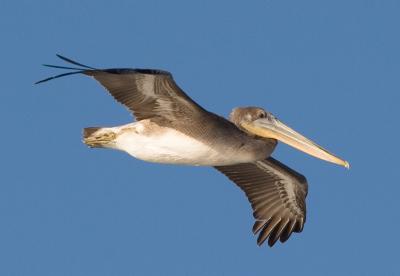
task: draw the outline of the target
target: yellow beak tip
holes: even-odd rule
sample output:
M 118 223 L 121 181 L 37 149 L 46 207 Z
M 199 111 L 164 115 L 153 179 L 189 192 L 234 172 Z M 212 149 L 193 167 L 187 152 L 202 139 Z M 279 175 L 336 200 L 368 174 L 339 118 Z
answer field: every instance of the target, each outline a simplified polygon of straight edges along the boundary
M 346 161 L 344 161 L 344 166 L 346 169 L 350 169 L 350 164 Z

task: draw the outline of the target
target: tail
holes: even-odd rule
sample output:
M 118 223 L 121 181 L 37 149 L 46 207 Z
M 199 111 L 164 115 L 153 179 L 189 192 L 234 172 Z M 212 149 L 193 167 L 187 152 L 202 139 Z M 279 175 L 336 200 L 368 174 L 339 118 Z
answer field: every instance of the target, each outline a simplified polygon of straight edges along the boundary
M 115 144 L 116 134 L 113 130 L 112 128 L 90 127 L 83 129 L 83 142 L 90 147 L 95 148 L 107 148 L 111 147 Z

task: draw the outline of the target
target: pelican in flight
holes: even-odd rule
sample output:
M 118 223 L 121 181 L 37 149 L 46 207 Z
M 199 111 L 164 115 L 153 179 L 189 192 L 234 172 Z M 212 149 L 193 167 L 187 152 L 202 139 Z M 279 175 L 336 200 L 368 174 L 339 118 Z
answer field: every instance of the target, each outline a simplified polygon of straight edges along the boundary
M 126 107 L 136 117 L 136 121 L 128 124 L 114 127 L 91 127 L 83 129 L 83 142 L 90 147 L 99 148 L 109 148 L 123 151 L 138 159 L 151 162 L 200 166 L 211 166 L 226 176 L 243 190 L 252 206 L 255 222 L 252 230 L 254 234 L 258 234 L 257 244 L 261 246 L 268 238 L 268 244 L 272 247 L 279 239 L 282 243 L 288 240 L 292 233 L 302 231 L 306 218 L 306 200 L 308 185 L 304 176 L 271 157 L 278 140 L 312 156 L 349 168 L 348 162 L 334 155 L 312 141 L 290 128 L 265 109 L 257 107 L 235 107 L 230 114 L 229 120 L 206 110 L 190 98 L 175 82 L 171 74 L 167 71 L 150 69 L 99 69 L 87 66 L 62 56 L 56 55 L 61 59 L 75 66 L 71 67 L 48 65 L 44 66 L 62 69 L 68 69 L 72 71 L 36 82 L 40 83 L 68 75 L 83 74 L 94 78 L 120 103 Z

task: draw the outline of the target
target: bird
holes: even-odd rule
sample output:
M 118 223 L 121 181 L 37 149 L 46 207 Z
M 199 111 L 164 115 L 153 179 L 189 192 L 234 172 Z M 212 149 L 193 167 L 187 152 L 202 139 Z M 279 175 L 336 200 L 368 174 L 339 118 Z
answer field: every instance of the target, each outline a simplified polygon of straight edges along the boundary
M 88 66 L 57 54 L 58 58 L 73 65 L 65 66 L 42 64 L 48 67 L 71 70 L 39 81 L 36 84 L 66 76 L 80 74 L 92 77 L 102 85 L 115 100 L 127 108 L 137 120 L 124 125 L 112 127 L 89 127 L 83 129 L 83 143 L 92 148 L 106 148 L 123 151 L 140 160 L 159 163 L 213 167 L 232 181 L 244 192 L 251 205 L 255 221 L 252 230 L 260 247 L 267 239 L 271 248 L 278 240 L 283 243 L 287 241 L 293 232 L 302 232 L 306 219 L 306 198 L 308 191 L 308 182 L 304 176 L 270 156 L 280 141 L 317 158 L 349 168 L 348 162 L 336 156 L 317 144 L 294 130 L 282 122 L 270 112 L 260 107 L 250 106 L 233 108 L 228 119 L 206 110 L 193 100 L 178 86 L 170 72 L 157 69 L 139 69 L 123 68 L 101 69 Z

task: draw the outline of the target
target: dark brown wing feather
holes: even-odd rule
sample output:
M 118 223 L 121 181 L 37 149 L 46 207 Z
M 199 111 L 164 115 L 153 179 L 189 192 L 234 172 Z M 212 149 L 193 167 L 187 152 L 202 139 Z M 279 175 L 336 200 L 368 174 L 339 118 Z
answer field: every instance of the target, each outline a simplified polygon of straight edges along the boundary
M 298 173 L 271 157 L 266 160 L 227 166 L 219 166 L 215 168 L 226 176 L 240 187 L 244 191 L 250 202 L 253 210 L 253 215 L 256 221 L 253 227 L 253 234 L 259 233 L 257 241 L 259 246 L 269 237 L 268 244 L 272 247 L 279 238 L 281 242 L 285 242 L 290 236 L 292 232 L 301 232 L 306 218 L 306 206 L 305 199 L 307 195 L 308 185 L 304 176 Z
M 79 63 L 69 58 L 58 55 L 56 56 L 66 62 L 75 65 L 72 67 L 44 64 L 43 66 L 60 69 L 74 70 L 73 71 L 46 78 L 37 82 L 37 84 L 60 78 L 66 76 L 78 74 L 85 74 L 93 77 L 103 85 L 116 100 L 127 107 L 135 116 L 137 120 L 150 119 L 154 119 L 165 124 L 173 120 L 190 117 L 192 119 L 203 113 L 208 113 L 183 92 L 174 81 L 172 76 L 168 71 L 149 69 L 126 69 L 122 68 L 112 69 L 99 69 Z
M 115 99 L 124 105 L 133 113 L 137 120 L 149 119 L 161 126 L 171 127 L 189 136 L 192 136 L 206 144 L 212 144 L 223 137 L 229 136 L 225 139 L 226 144 L 236 146 L 235 143 L 242 143 L 237 141 L 234 136 L 240 134 L 236 126 L 227 120 L 204 109 L 196 103 L 179 88 L 173 79 L 171 74 L 165 71 L 146 69 L 107 69 L 105 70 L 86 70 L 82 73 L 93 77 L 102 84 Z
M 180 89 L 173 79 L 172 75 L 167 71 L 148 69 L 98 69 L 75 61 L 69 58 L 57 55 L 62 60 L 74 65 L 74 67 L 70 67 L 46 64 L 45 66 L 53 68 L 73 70 L 73 71 L 49 77 L 35 83 L 37 84 L 67 76 L 81 74 L 91 76 L 102 84 L 117 101 L 124 105 L 133 113 L 137 120 L 150 119 L 160 126 L 172 128 L 189 136 L 192 136 L 205 144 L 209 144 L 220 143 L 221 138 L 227 149 L 231 148 L 235 148 L 242 145 L 243 134 L 234 124 L 223 118 L 204 109 L 196 103 Z
M 103 85 L 116 100 L 127 107 L 135 116 L 139 120 L 154 118 L 161 118 L 165 120 L 171 121 L 181 117 L 190 116 L 190 117 L 199 112 L 205 112 L 203 108 L 196 103 L 179 88 L 173 79 L 171 74 L 165 71 L 144 69 L 107 69 L 105 70 L 86 70 L 82 73 L 93 77 Z

